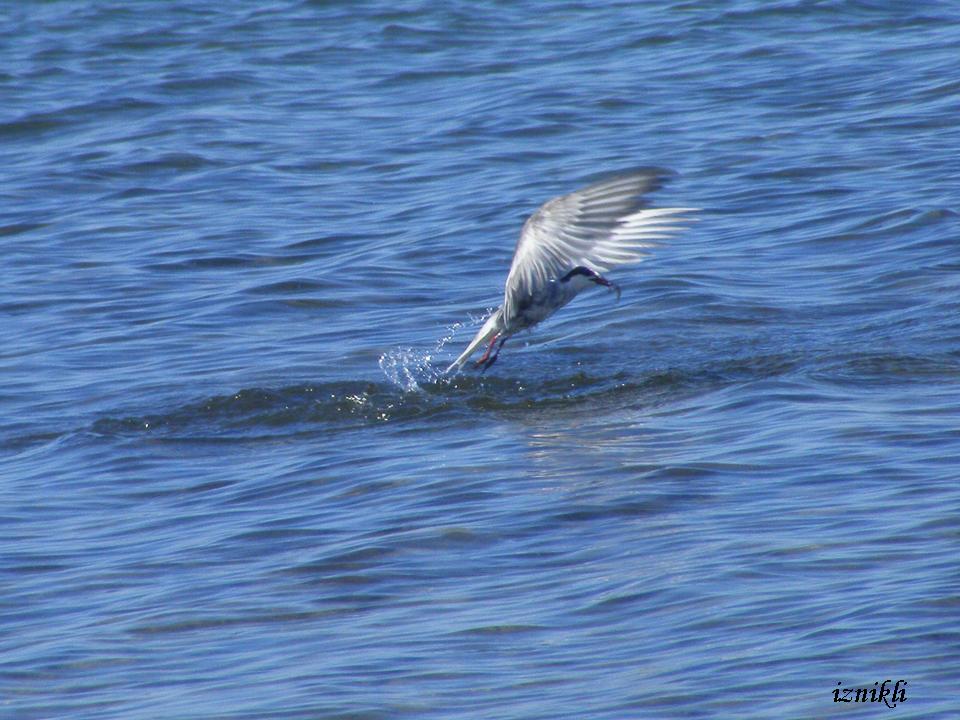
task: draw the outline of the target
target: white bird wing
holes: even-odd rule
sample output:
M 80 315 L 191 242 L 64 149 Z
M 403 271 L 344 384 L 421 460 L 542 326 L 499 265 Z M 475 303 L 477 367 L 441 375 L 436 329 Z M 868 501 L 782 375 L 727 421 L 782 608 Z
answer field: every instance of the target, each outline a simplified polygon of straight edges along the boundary
M 659 187 L 665 176 L 665 172 L 651 169 L 639 171 L 597 183 L 547 202 L 528 218 L 522 229 L 505 285 L 504 316 L 510 319 L 521 301 L 578 266 L 586 266 L 601 274 L 616 266 L 638 262 L 661 240 L 682 229 L 686 214 L 694 208 L 640 208 L 642 196 Z

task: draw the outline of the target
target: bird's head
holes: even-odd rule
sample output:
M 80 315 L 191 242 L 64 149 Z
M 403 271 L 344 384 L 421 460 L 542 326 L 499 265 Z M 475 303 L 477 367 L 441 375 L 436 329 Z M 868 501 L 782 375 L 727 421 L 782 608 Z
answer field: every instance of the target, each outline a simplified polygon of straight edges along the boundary
M 620 290 L 619 286 L 603 277 L 593 270 L 584 266 L 576 266 L 560 279 L 561 282 L 570 283 L 579 291 L 593 284 L 610 288 L 616 291 L 618 301 L 620 297 Z

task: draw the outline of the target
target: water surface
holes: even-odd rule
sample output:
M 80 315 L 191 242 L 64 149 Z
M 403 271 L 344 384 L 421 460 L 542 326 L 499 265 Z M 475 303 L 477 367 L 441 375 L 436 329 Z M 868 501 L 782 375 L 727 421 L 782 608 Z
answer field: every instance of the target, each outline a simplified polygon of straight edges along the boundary
M 15 718 L 384 718 L 869 717 L 956 718 L 960 662 L 960 410 L 960 83 L 956 80 L 960 13 L 952 3 L 792 2 L 549 3 L 193 2 L 100 3 L 62 0 L 0 9 L 0 214 L 1 274 L 0 513 L 0 716 Z M 513 339 L 490 372 L 440 376 L 499 298 L 520 224 L 542 202 L 602 176 L 652 164 L 678 173 L 653 201 L 702 208 L 698 223 L 639 267 L 614 272 L 624 297 L 588 293 L 531 334 Z M 835 687 L 869 687 L 886 679 L 907 681 L 907 699 L 895 709 L 834 704 Z

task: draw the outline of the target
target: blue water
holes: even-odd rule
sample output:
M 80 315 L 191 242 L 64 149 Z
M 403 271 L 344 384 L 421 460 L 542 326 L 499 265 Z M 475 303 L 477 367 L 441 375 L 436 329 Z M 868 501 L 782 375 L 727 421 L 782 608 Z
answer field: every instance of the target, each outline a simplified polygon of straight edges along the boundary
M 58 0 L 0 7 L 0 609 L 0 718 L 263 718 L 416 719 L 960 717 L 960 7 L 954 2 L 543 2 L 105 2 Z M 533 332 L 513 339 L 490 372 L 440 376 L 499 298 L 520 224 L 541 202 L 603 176 L 651 164 L 677 172 L 653 203 L 702 208 L 697 224 L 640 266 L 613 272 L 624 297 L 589 292 Z M 871 687 L 886 679 L 908 682 L 898 708 L 834 703 L 835 687 Z

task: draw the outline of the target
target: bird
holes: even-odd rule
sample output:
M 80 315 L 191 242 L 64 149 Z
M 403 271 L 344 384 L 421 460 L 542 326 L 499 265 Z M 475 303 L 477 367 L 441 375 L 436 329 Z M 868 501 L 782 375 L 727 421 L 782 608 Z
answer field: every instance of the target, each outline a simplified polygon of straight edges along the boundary
M 620 286 L 603 276 L 613 267 L 638 263 L 662 240 L 683 229 L 697 208 L 654 208 L 645 206 L 644 197 L 661 186 L 672 173 L 658 168 L 643 168 L 604 180 L 547 201 L 526 220 L 521 231 L 506 280 L 502 305 L 491 313 L 469 345 L 446 370 L 445 374 L 460 370 L 480 347 L 487 343 L 486 350 L 476 365 L 485 371 L 495 363 L 505 342 L 516 333 L 531 328 L 564 306 L 585 289 L 598 285 L 614 291 L 620 299 Z

